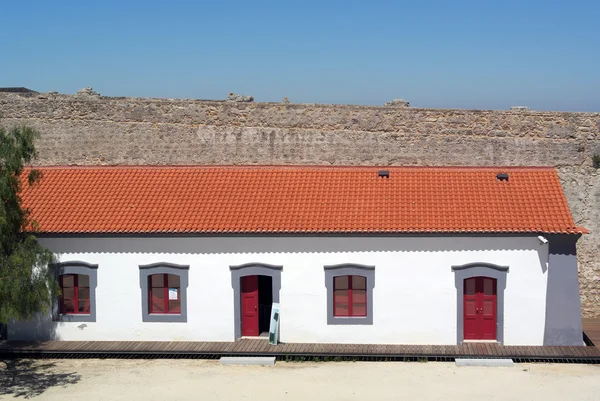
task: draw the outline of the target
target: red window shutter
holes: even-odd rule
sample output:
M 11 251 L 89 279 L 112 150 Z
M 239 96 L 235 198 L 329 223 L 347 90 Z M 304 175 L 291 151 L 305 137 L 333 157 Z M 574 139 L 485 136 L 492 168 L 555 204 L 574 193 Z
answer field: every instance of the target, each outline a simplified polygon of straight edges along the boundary
M 60 275 L 59 285 L 61 289 L 60 312 L 64 314 L 90 314 L 90 299 L 89 276 L 85 275 L 70 274 Z
M 156 274 L 148 277 L 149 299 L 149 313 L 172 314 L 181 314 L 181 302 L 180 279 L 179 275 L 163 274 Z M 176 299 L 170 299 L 170 290 L 173 290 L 176 294 Z M 171 291 L 171 298 L 173 293 Z
M 165 313 L 165 309 L 164 305 L 165 301 L 164 296 L 164 274 L 156 274 L 148 277 L 149 293 L 150 313 Z
M 66 314 L 70 314 L 75 312 L 75 304 L 76 300 L 75 293 L 75 279 L 74 275 L 61 275 L 60 279 L 61 295 L 61 313 Z
M 358 316 L 356 317 L 366 316 L 367 314 L 366 277 L 360 276 L 351 276 L 351 306 L 352 316 Z
M 77 300 L 77 312 L 83 314 L 90 314 L 90 297 L 89 280 L 89 276 L 85 275 L 77 275 L 76 278 L 77 286 L 76 284 Z
M 168 313 L 179 314 L 181 313 L 181 300 L 180 281 L 180 277 L 177 275 L 173 275 L 169 274 L 167 277 L 167 289 L 166 287 L 167 294 L 166 298 L 167 302 L 166 305 Z M 176 293 L 176 299 L 170 299 L 172 294 L 168 292 L 173 289 Z
M 350 316 L 350 298 L 349 296 L 350 280 L 349 276 L 338 276 L 334 278 L 334 316 Z
M 367 316 L 367 288 L 366 277 L 360 276 L 338 276 L 334 278 L 334 316 L 355 316 L 362 317 Z

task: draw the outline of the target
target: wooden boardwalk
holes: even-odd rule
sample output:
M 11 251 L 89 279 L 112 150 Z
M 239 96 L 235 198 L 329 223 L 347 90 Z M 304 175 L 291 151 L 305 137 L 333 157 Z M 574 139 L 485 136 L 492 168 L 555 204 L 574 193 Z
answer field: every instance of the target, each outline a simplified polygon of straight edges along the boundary
M 511 358 L 521 360 L 544 360 L 595 361 L 600 363 L 600 349 L 592 346 L 505 346 L 489 343 L 470 343 L 459 345 L 382 345 L 289 343 L 285 344 L 271 345 L 264 339 L 243 339 L 236 342 L 178 342 L 92 341 L 0 342 L 0 355 L 25 357 L 29 356 L 96 357 L 125 356 L 136 357 L 204 357 L 237 356 L 316 357 L 321 358 L 332 357 L 381 358 L 421 358 L 451 360 L 457 357 Z
M 600 348 L 600 318 L 593 319 L 589 318 L 583 318 L 582 321 L 583 330 L 588 340 L 595 346 Z

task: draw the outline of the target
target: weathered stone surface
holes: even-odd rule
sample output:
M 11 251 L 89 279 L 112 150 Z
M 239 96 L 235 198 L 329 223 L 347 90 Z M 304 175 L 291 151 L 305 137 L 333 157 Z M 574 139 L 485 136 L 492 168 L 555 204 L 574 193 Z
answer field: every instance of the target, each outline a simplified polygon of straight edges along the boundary
M 42 135 L 38 143 L 40 165 L 161 164 L 282 164 L 371 165 L 552 165 L 557 167 L 567 199 L 577 223 L 593 231 L 579 240 L 580 281 L 584 316 L 600 318 L 600 171 L 592 167 L 592 155 L 600 152 L 600 113 L 570 113 L 560 112 L 421 109 L 417 108 L 239 102 L 54 95 L 42 98 L 0 93 L 0 111 L 5 125 L 28 123 L 39 129 Z
M 84 96 L 99 97 L 100 95 L 98 92 L 94 91 L 92 87 L 88 87 L 78 90 L 77 95 L 80 96 Z
M 409 107 L 409 105 L 410 105 L 408 101 L 401 99 L 394 99 L 390 101 L 385 103 L 384 105 L 386 106 L 405 107 Z
M 233 102 L 253 102 L 254 100 L 253 96 L 249 96 L 231 93 L 230 93 L 227 100 Z

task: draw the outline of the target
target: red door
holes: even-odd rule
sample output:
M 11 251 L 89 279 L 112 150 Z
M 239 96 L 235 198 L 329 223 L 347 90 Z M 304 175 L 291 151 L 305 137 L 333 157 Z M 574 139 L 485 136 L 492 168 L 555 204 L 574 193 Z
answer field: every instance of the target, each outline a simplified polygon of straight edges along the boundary
M 245 276 L 241 278 L 241 330 L 242 336 L 259 336 L 258 302 L 258 276 Z
M 464 280 L 464 340 L 496 340 L 496 312 L 497 308 L 496 301 L 496 279 L 485 277 L 475 277 Z

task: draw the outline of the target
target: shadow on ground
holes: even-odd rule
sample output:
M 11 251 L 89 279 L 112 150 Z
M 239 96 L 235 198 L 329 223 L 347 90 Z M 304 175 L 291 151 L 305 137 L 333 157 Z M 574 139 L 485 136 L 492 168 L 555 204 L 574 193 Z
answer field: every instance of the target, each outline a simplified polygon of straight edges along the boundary
M 74 373 L 59 373 L 55 372 L 56 363 L 39 360 L 13 359 L 2 359 L 0 362 L 0 397 L 4 395 L 10 395 L 14 397 L 20 397 L 29 398 L 37 396 L 41 394 L 50 388 L 75 384 L 80 380 L 81 376 Z

